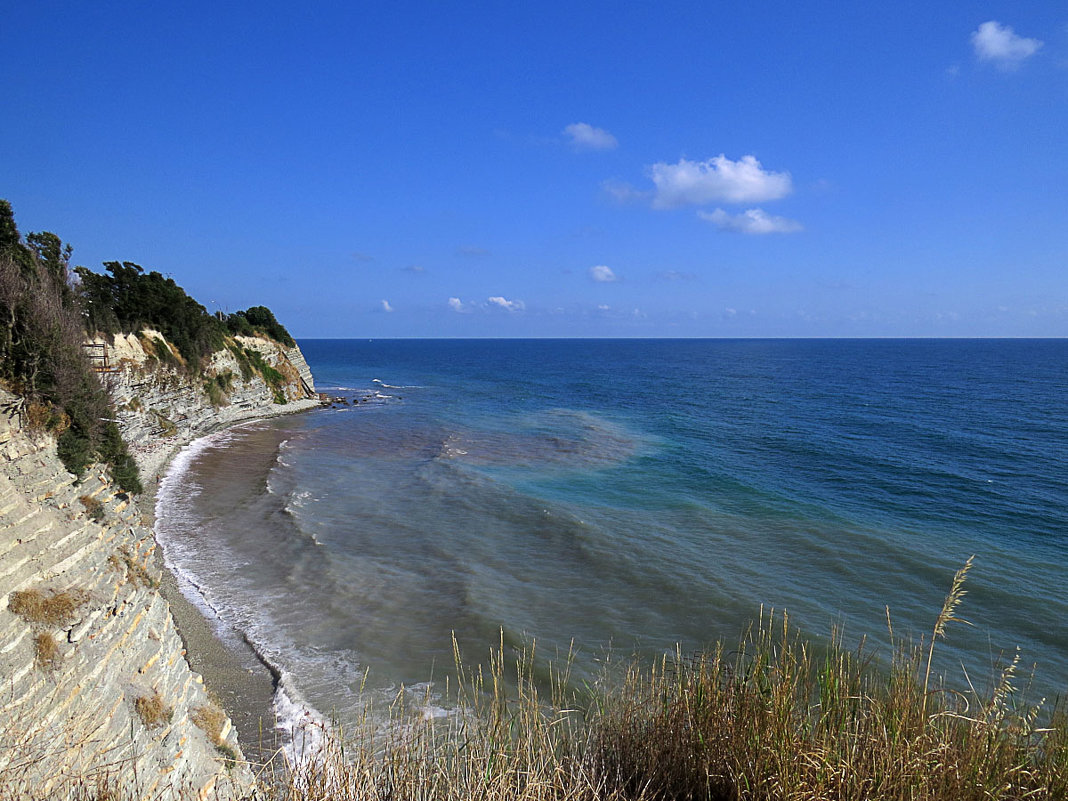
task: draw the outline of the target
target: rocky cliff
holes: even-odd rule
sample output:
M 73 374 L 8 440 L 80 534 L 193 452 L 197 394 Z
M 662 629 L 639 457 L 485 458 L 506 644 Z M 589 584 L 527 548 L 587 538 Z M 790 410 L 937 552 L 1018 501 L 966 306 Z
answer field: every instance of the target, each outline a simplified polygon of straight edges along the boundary
M 56 455 L 55 439 L 24 426 L 21 399 L 0 390 L 0 617 L 0 797 L 64 797 L 105 785 L 137 798 L 201 797 L 236 798 L 247 795 L 254 783 L 228 717 L 208 695 L 199 676 L 190 669 L 167 603 L 160 594 L 149 510 L 114 486 L 102 468 L 91 469 L 79 479 L 66 472 Z M 237 421 L 316 406 L 311 374 L 298 349 L 288 350 L 270 340 L 251 337 L 230 341 L 196 377 L 184 372 L 176 351 L 153 331 L 109 341 L 101 376 L 112 391 L 120 427 L 141 467 L 143 481 L 149 486 L 174 451 L 186 441 Z
M 117 336 L 108 345 L 107 371 L 101 374 L 112 395 L 122 433 L 141 469 L 143 482 L 152 482 L 179 447 L 196 438 L 239 421 L 289 413 L 319 405 L 311 373 L 299 348 L 288 348 L 266 337 L 234 337 L 227 348 L 215 352 L 198 376 L 190 376 L 181 369 L 177 352 L 158 332 L 147 330 L 138 335 Z M 166 347 L 170 354 L 160 353 Z

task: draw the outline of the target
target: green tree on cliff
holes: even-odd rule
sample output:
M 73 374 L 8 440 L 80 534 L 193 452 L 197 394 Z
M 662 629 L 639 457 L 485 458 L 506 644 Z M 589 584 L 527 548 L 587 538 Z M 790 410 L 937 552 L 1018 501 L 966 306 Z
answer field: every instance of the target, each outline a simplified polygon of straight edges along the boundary
M 243 311 L 239 311 L 229 316 L 227 323 L 232 333 L 243 335 L 252 335 L 257 332 L 261 332 L 290 348 L 294 347 L 296 343 L 284 326 L 276 319 L 272 311 L 264 306 L 255 306 Z
M 108 420 L 113 416 L 109 396 L 94 374 L 83 347 L 85 331 L 80 303 L 70 286 L 68 266 L 71 249 L 50 232 L 20 236 L 8 201 L 0 202 L 0 380 L 27 400 L 27 408 L 35 411 L 28 421 L 57 432 L 57 450 L 66 467 L 78 475 L 97 457 L 110 465 L 113 477 L 125 491 L 141 491 L 137 469 L 115 425 Z
M 80 281 L 80 291 L 85 305 L 87 325 L 91 330 L 107 334 L 136 333 L 146 328 L 156 329 L 176 346 L 190 368 L 195 371 L 204 357 L 223 346 L 226 329 L 222 322 L 211 315 L 173 280 L 155 271 L 146 272 L 141 266 L 130 262 L 104 262 L 105 274 L 95 273 L 82 266 L 75 269 Z

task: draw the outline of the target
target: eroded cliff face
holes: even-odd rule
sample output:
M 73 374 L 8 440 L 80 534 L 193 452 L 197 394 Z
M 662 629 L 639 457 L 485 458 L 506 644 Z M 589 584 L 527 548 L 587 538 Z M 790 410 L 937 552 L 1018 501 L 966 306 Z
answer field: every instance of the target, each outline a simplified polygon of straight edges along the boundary
M 249 793 L 254 783 L 228 716 L 207 695 L 200 677 L 190 669 L 167 602 L 159 593 L 160 577 L 153 554 L 156 547 L 146 510 L 112 484 L 102 467 L 94 467 L 79 479 L 66 472 L 56 454 L 55 439 L 23 427 L 20 399 L 0 389 L 0 793 L 1 797 L 60 798 L 104 784 L 135 798 L 241 798 Z M 192 378 L 152 354 L 155 337 L 130 337 L 109 343 L 109 369 L 102 377 L 112 389 L 120 426 L 149 485 L 176 449 L 193 438 L 238 421 L 303 409 L 318 404 L 305 360 L 268 340 L 246 338 L 215 354 L 202 376 Z
M 157 352 L 165 342 L 159 333 L 147 329 L 140 335 L 117 336 L 109 345 L 108 366 L 115 371 L 101 374 L 110 389 L 122 433 L 140 467 L 143 481 L 154 481 L 177 448 L 198 437 L 240 421 L 294 412 L 319 405 L 310 370 L 299 348 L 286 348 L 273 340 L 257 337 L 235 337 L 230 347 L 216 352 L 203 368 L 203 376 L 192 377 L 161 359 Z M 278 376 L 263 375 L 262 364 L 276 372 Z M 171 347 L 171 359 L 178 360 L 177 351 Z

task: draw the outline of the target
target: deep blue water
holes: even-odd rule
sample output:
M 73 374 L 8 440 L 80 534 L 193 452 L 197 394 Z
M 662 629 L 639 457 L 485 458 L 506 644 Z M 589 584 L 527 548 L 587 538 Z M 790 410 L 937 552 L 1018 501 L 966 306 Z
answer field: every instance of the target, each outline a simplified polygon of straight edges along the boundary
M 592 670 L 605 648 L 653 654 L 733 639 L 764 608 L 788 609 L 794 622 L 818 637 L 841 624 L 849 641 L 868 634 L 877 649 L 885 639 L 887 605 L 897 634 L 929 632 L 955 570 L 973 553 L 976 557 L 961 615 L 976 625 L 952 627 L 940 652 L 942 669 L 962 682 L 961 661 L 977 685 L 990 680 L 1000 655 L 1021 647 L 1023 664 L 1038 663 L 1035 688 L 1046 696 L 1068 689 L 1068 341 L 988 340 L 623 340 L 313 340 L 300 342 L 320 389 L 361 403 L 257 424 L 203 442 L 178 465 L 161 495 L 160 525 L 170 561 L 195 581 L 224 624 L 238 630 L 286 674 L 286 692 L 300 703 L 343 717 L 359 708 L 358 687 L 383 690 L 439 678 L 452 663 L 451 631 L 471 661 L 482 660 L 501 635 L 516 647 L 535 638 L 543 652 L 579 643 L 579 670 Z

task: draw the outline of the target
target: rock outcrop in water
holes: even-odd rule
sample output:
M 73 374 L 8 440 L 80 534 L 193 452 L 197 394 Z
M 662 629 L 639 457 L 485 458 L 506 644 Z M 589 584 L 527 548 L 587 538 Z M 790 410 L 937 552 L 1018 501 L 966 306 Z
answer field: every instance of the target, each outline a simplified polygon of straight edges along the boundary
M 22 399 L 0 390 L 0 639 L 0 790 L 5 797 L 60 798 L 106 785 L 138 798 L 169 798 L 181 792 L 204 798 L 236 798 L 246 796 L 254 783 L 228 717 L 208 696 L 198 675 L 190 669 L 167 603 L 160 594 L 153 533 L 138 500 L 120 491 L 102 467 L 91 468 L 79 479 L 66 471 L 57 456 L 54 436 L 31 429 Z M 147 485 L 153 482 L 172 454 L 187 441 L 237 421 L 317 406 L 312 376 L 300 352 L 263 337 L 236 337 L 196 374 L 182 370 L 171 347 L 153 331 L 118 338 L 109 343 L 106 371 L 100 375 L 111 390 L 120 427 Z

